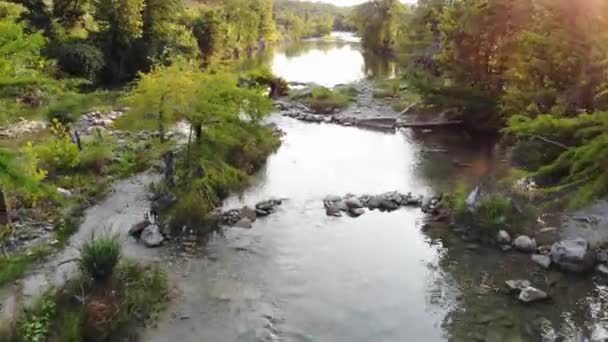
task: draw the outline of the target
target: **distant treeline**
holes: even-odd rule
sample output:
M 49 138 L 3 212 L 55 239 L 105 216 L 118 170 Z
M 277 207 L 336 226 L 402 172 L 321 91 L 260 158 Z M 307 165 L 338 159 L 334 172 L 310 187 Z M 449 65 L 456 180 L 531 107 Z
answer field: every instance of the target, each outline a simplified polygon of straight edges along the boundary
M 352 18 L 353 7 L 339 7 L 334 5 L 315 2 L 308 2 L 293 0 L 275 0 L 274 8 L 276 25 L 283 39 L 288 40 L 296 40 L 302 38 L 317 37 L 321 37 L 329 34 L 333 31 L 354 31 L 355 27 Z

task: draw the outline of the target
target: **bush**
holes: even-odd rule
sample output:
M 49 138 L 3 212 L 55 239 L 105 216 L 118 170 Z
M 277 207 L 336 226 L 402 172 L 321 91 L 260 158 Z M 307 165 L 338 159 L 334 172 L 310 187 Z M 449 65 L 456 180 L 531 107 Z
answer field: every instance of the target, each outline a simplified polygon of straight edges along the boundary
M 52 171 L 68 171 L 77 167 L 80 162 L 80 153 L 77 146 L 72 143 L 69 136 L 67 135 L 62 137 L 50 138 L 45 144 L 36 146 L 36 151 L 40 158 L 41 162 L 45 169 Z
M 51 122 L 56 121 L 62 125 L 66 125 L 76 121 L 87 108 L 90 104 L 90 98 L 84 95 L 73 93 L 67 93 L 60 98 L 51 105 L 48 108 L 46 112 L 47 119 Z
M 94 80 L 99 72 L 104 66 L 104 57 L 102 52 L 96 47 L 90 44 L 78 42 L 65 44 L 59 49 L 57 61 L 60 68 L 67 73 L 73 76 L 85 78 L 90 80 Z
M 31 310 L 27 310 L 24 317 L 18 321 L 18 333 L 21 340 L 28 342 L 46 342 L 50 334 L 50 330 L 52 319 L 55 313 L 56 307 L 52 294 L 46 294 L 41 298 Z
M 103 282 L 111 278 L 115 268 L 121 257 L 121 247 L 117 236 L 105 236 L 91 239 L 90 241 L 84 243 L 80 248 L 81 257 L 80 262 L 80 268 L 82 272 L 90 277 L 97 282 Z
M 467 198 L 471 191 L 469 185 L 461 181 L 456 184 L 455 189 L 449 199 L 448 204 L 454 216 L 458 220 L 462 220 L 467 216 L 468 210 L 466 203 Z
M 310 98 L 304 101 L 305 104 L 317 113 L 324 114 L 331 114 L 337 109 L 342 109 L 347 107 L 351 101 L 351 97 L 349 95 L 339 91 L 334 91 L 328 88 L 322 87 L 314 87 L 311 92 Z
M 389 98 L 398 97 L 401 92 L 401 80 L 397 79 L 392 79 L 376 83 L 376 87 L 373 91 L 373 96 L 376 98 Z
M 504 228 L 510 227 L 514 221 L 515 217 L 515 213 L 513 209 L 513 203 L 509 198 L 499 195 L 493 195 L 481 199 L 475 215 L 475 220 L 478 226 L 483 229 L 492 231 L 492 233 Z
M 80 168 L 86 170 L 93 170 L 100 174 L 104 174 L 107 170 L 106 169 L 112 158 L 112 150 L 109 142 L 103 140 L 98 138 L 84 145 L 83 149 L 80 153 Z

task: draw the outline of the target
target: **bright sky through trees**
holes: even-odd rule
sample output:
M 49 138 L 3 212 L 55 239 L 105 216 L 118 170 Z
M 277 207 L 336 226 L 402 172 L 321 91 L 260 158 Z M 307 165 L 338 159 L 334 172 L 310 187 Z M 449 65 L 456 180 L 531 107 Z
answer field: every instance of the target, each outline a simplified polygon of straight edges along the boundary
M 323 2 L 330 3 L 341 6 L 348 6 L 362 3 L 368 1 L 366 0 L 318 0 L 319 2 Z M 401 0 L 402 2 L 407 3 L 412 3 L 416 1 L 417 0 Z

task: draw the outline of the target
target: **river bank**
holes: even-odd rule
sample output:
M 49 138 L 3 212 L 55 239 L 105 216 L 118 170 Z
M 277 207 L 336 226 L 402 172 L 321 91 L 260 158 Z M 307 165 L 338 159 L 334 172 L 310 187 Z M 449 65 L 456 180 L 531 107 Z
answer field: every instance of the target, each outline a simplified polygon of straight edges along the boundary
M 110 231 L 119 234 L 126 256 L 161 266 L 167 273 L 172 286 L 171 302 L 155 323 L 141 329 L 141 341 L 330 341 L 401 341 L 416 338 L 427 341 L 519 341 L 602 340 L 605 336 L 607 278 L 600 273 L 573 274 L 543 267 L 532 261 L 530 254 L 513 249 L 503 251 L 494 239 L 488 244 L 472 239 L 466 228 L 446 222 L 442 202 L 460 182 L 473 189 L 489 175 L 500 174 L 508 169 L 508 152 L 453 129 L 396 129 L 382 125 L 384 119 L 396 120 L 399 114 L 389 103 L 373 97 L 372 80 L 360 80 L 351 85 L 358 91 L 349 107 L 330 116 L 348 119 L 298 120 L 285 113 L 298 113 L 302 106 L 290 100 L 278 103 L 278 110 L 266 120 L 283 132 L 282 144 L 251 179 L 250 185 L 224 199 L 221 213 L 222 227 L 207 234 L 173 234 L 156 249 L 150 249 L 129 234 L 130 228 L 139 223 L 153 207 L 148 185 L 161 179 L 160 172 L 147 172 L 116 183 L 108 197 L 85 212 L 83 224 L 66 251 L 48 260 L 23 281 L 11 285 L 3 294 L 2 312 L 17 313 L 21 304 L 34 300 L 36 294 L 74 274 L 74 264 L 59 264 L 66 259 L 78 257 L 74 249 L 103 223 L 111 223 Z M 605 204 L 574 213 L 560 213 L 542 223 L 521 227 L 552 236 L 550 241 L 528 232 L 541 247 L 572 237 L 584 237 L 596 247 L 603 243 L 606 226 Z M 551 297 L 545 301 L 523 304 L 505 284 L 510 280 L 525 280 Z M 372 125 L 334 124 L 334 120 L 355 120 L 374 120 Z M 356 44 L 345 47 L 348 53 L 358 52 Z M 280 206 L 266 200 L 280 198 Z M 330 88 L 341 82 L 335 81 L 325 85 Z

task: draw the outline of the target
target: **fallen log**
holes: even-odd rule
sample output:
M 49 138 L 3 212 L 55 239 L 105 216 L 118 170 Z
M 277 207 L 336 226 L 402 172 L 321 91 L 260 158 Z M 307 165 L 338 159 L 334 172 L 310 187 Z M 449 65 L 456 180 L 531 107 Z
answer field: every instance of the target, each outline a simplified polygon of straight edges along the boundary
M 398 122 L 394 125 L 398 128 L 430 128 L 434 127 L 455 126 L 459 126 L 463 124 L 463 121 L 457 120 L 450 120 L 448 121 L 439 121 L 417 122 Z

